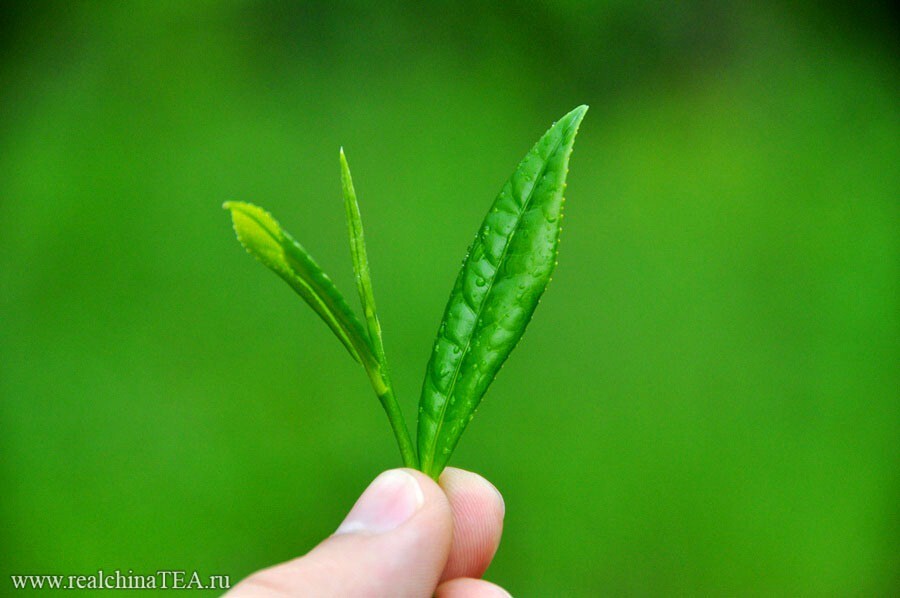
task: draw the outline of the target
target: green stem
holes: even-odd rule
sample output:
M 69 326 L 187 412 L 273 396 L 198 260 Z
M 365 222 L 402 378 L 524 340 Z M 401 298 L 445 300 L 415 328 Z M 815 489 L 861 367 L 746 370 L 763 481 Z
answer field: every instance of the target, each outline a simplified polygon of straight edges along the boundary
M 379 366 L 369 367 L 367 365 L 366 369 L 373 388 L 386 413 L 399 448 L 404 466 L 415 469 L 419 469 L 419 465 L 416 448 L 412 442 L 406 422 L 399 404 L 393 392 L 389 377 Z
M 415 469 L 419 468 L 417 453 L 398 403 L 392 391 L 388 390 L 384 395 L 380 395 L 379 399 L 382 403 L 386 412 L 399 447 L 404 466 Z

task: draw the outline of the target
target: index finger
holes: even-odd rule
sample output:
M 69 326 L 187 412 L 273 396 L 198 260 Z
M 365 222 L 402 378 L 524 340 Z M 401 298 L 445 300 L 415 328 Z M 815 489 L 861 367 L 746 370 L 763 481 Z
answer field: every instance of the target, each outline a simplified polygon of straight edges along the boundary
M 464 577 L 477 578 L 481 577 L 492 561 L 501 539 L 505 507 L 501 494 L 493 485 L 480 475 L 460 469 L 449 467 L 444 470 L 439 481 L 449 501 L 453 516 L 453 538 L 448 560 L 440 581 Z

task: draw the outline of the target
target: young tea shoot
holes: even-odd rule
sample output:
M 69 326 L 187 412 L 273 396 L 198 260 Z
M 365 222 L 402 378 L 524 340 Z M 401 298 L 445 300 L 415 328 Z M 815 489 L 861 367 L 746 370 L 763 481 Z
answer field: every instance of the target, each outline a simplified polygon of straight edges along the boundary
M 357 289 L 363 312 L 362 323 L 314 258 L 268 212 L 252 204 L 234 201 L 226 202 L 238 240 L 250 254 L 288 283 L 332 330 L 354 360 L 361 364 L 389 420 L 405 466 L 418 469 L 437 480 L 491 383 L 523 334 L 555 269 L 569 160 L 578 128 L 588 108 L 581 105 L 556 122 L 525 156 L 497 196 L 477 232 L 452 289 L 426 369 L 418 409 L 417 441 L 414 445 L 392 387 L 371 280 L 359 207 L 346 156 L 340 151 L 341 181 Z

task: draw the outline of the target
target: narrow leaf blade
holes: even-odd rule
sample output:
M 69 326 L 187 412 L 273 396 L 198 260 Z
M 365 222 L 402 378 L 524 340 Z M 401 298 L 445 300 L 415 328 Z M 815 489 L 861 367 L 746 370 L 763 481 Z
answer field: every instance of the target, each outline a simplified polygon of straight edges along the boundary
M 270 214 L 258 206 L 244 202 L 229 201 L 222 206 L 230 211 L 236 236 L 247 251 L 264 265 L 277 274 L 297 292 L 329 327 L 357 362 L 372 357 L 365 334 L 359 321 L 331 280 L 302 246 L 288 234 Z
M 523 159 L 494 202 L 479 230 L 453 287 L 426 371 L 420 402 L 418 426 L 418 448 L 422 471 L 435 478 L 439 476 L 490 384 L 521 337 L 549 281 L 556 262 L 566 176 L 574 139 L 588 106 L 580 106 L 554 124 Z
M 362 308 L 371 345 L 380 366 L 386 369 L 381 326 L 378 319 L 367 254 L 359 206 L 348 163 L 342 147 L 340 153 L 342 190 L 348 227 L 351 252 L 359 297 Z
M 365 367 L 378 397 L 388 417 L 406 467 L 418 467 L 417 453 L 398 402 L 393 391 L 383 344 L 382 330 L 378 319 L 358 201 L 346 157 L 342 147 L 340 153 L 342 189 L 348 227 L 350 245 L 359 296 L 364 313 L 370 344 L 376 360 L 375 364 L 366 363 Z

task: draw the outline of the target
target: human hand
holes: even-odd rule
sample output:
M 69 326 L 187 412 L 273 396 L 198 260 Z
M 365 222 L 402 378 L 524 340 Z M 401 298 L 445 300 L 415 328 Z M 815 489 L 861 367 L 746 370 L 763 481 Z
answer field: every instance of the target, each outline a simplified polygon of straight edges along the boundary
M 510 595 L 505 590 L 480 578 L 490 563 L 499 545 L 504 515 L 504 501 L 494 486 L 477 474 L 448 467 L 441 476 L 439 485 L 420 472 L 409 469 L 389 470 L 378 476 L 363 493 L 336 532 L 304 556 L 254 573 L 228 592 L 228 598 L 268 596 L 416 596 L 446 598 L 498 598 Z

